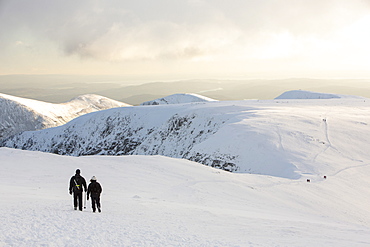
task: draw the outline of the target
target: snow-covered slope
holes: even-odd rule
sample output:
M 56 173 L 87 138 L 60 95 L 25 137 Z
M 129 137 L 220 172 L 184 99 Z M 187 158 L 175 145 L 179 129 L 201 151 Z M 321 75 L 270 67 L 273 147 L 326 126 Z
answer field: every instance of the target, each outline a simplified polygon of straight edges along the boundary
M 301 90 L 291 90 L 293 91 L 288 91 L 275 98 L 276 99 L 334 99 L 345 98 L 362 99 L 366 99 L 366 98 L 358 96 L 346 95 L 337 94 L 323 93 Z
M 354 99 L 331 99 L 329 100 L 296 100 L 207 102 L 190 104 L 128 107 L 112 109 L 84 115 L 62 126 L 35 132 L 26 132 L 3 141 L 0 145 L 13 148 L 42 151 L 74 156 L 99 154 L 100 155 L 160 155 L 191 160 L 207 165 L 234 172 L 262 174 L 288 178 L 312 177 L 335 174 L 330 164 L 339 163 L 337 170 L 343 163 L 359 166 L 370 162 L 368 151 L 370 147 L 370 101 Z M 323 164 L 318 169 L 317 163 Z
M 180 104 L 198 102 L 206 102 L 217 101 L 215 100 L 201 95 L 188 93 L 186 94 L 175 94 L 154 100 L 145 102 L 140 105 L 153 105 L 172 104 Z
M 94 95 L 83 95 L 63 104 L 54 104 L 28 99 L 16 97 L 4 94 L 0 94 L 0 140 L 23 131 L 36 130 L 62 125 L 75 118 L 81 115 L 92 112 L 117 107 L 126 106 L 128 105 L 105 97 Z
M 370 162 L 356 167 L 345 159 L 329 163 L 315 162 L 316 169 L 321 170 L 329 166 L 334 173 L 326 179 L 321 178 L 313 179 L 308 183 L 303 179 L 295 180 L 250 174 L 238 174 L 225 172 L 184 160 L 180 160 L 157 156 L 134 156 L 112 157 L 104 156 L 70 157 L 28 151 L 0 148 L 0 198 L 1 223 L 0 228 L 0 246 L 149 246 L 180 246 L 184 247 L 217 246 L 257 246 L 261 247 L 282 246 L 307 246 L 366 247 L 370 246 L 370 181 L 368 177 L 370 173 Z M 82 212 L 73 210 L 72 198 L 68 193 L 68 183 L 76 168 L 80 168 L 83 176 L 88 180 L 94 175 L 103 186 L 103 193 L 101 197 L 102 213 L 92 213 L 90 201 L 87 201 L 87 209 Z M 301 161 L 305 162 L 304 156 Z

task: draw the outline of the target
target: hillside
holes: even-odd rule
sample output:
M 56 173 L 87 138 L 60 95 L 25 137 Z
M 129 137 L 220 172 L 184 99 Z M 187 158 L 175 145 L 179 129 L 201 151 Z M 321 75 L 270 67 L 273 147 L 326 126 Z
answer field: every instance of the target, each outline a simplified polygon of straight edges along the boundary
M 185 103 L 204 102 L 209 102 L 216 101 L 216 100 L 197 94 L 175 94 L 168 96 L 154 100 L 145 102 L 140 105 L 152 105 L 171 104 L 181 104 Z
M 35 100 L 16 97 L 4 94 L 0 94 L 0 139 L 3 139 L 12 135 L 25 131 L 38 130 L 62 125 L 77 117 L 87 113 L 116 107 L 127 106 L 126 104 L 96 95 L 83 95 L 75 98 L 68 102 L 59 104 L 53 104 Z
M 331 164 L 338 163 L 337 169 L 346 169 L 340 164 L 350 164 L 350 166 L 360 166 L 370 162 L 368 155 L 370 134 L 368 128 L 370 121 L 370 101 L 361 99 L 322 99 L 318 100 L 286 100 L 207 102 L 188 104 L 128 107 L 112 109 L 84 115 L 60 127 L 20 134 L 2 142 L 1 146 L 76 156 L 87 155 L 158 155 L 186 159 L 232 172 L 262 174 L 295 179 L 302 177 L 318 177 L 335 174 L 338 170 L 333 170 Z
M 204 246 L 260 246 L 264 247 L 277 246 L 310 246 L 365 247 L 370 246 L 370 200 L 368 175 L 370 171 L 370 163 L 364 163 L 363 166 L 353 167 L 345 159 L 327 164 L 316 162 L 316 169 L 321 170 L 329 166 L 335 173 L 325 179 L 321 178 L 313 179 L 308 183 L 303 179 L 295 180 L 250 174 L 240 174 L 230 173 L 203 166 L 189 161 L 158 156 L 131 156 L 113 157 L 103 156 L 69 157 L 29 151 L 0 148 L 0 156 L 2 171 L 0 175 L 1 198 L 0 203 L 2 224 L 0 224 L 0 246 L 169 246 L 197 247 Z M 101 197 L 102 213 L 92 213 L 90 201 L 87 201 L 87 208 L 82 212 L 73 210 L 72 198 L 68 193 L 68 182 L 76 168 L 80 168 L 83 176 L 88 180 L 94 175 L 103 186 L 103 193 Z

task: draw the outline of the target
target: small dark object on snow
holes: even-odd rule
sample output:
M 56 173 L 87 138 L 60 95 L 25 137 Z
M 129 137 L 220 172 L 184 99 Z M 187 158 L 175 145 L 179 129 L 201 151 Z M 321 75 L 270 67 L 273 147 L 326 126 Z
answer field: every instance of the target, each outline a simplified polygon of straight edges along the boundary
M 307 182 L 310 182 L 310 179 L 307 179 Z
M 328 177 L 324 176 L 324 180 L 325 179 Z

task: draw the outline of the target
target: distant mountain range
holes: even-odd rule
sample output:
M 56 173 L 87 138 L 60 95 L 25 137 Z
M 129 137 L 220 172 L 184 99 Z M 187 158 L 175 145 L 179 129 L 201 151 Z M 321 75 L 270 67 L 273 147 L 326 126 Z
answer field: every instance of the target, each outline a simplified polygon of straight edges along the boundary
M 49 102 L 58 103 L 65 102 L 79 95 L 88 94 L 96 94 L 133 105 L 138 105 L 144 102 L 153 100 L 174 94 L 183 93 L 192 93 L 202 95 L 217 100 L 234 100 L 257 99 L 263 100 L 276 98 L 279 95 L 289 90 L 298 89 L 312 91 L 322 93 L 331 93 L 357 95 L 370 98 L 369 80 L 349 79 L 311 79 L 303 78 L 281 79 L 272 80 L 262 79 L 224 80 L 184 80 L 163 82 L 163 81 L 146 82 L 139 83 L 134 81 L 128 82 L 117 76 L 89 76 L 55 75 L 0 75 L 0 92 L 7 94 Z
M 129 106 L 127 104 L 104 97 L 96 95 L 83 95 L 73 99 L 68 102 L 60 104 L 55 104 L 43 102 L 35 100 L 16 97 L 4 94 L 0 94 L 0 139 L 3 139 L 12 135 L 25 131 L 33 131 L 62 125 L 79 116 L 92 112 L 116 107 Z
M 210 101 L 187 103 L 180 99 L 173 99 L 181 104 L 137 106 L 117 108 L 91 113 L 77 118 L 62 126 L 38 131 L 31 131 L 16 135 L 1 142 L 0 146 L 75 156 L 86 155 L 160 155 L 191 160 L 207 165 L 233 172 L 251 173 L 296 178 L 301 176 L 296 170 L 306 174 L 313 174 L 315 169 L 314 164 L 318 162 L 324 164 L 340 158 L 343 162 L 361 163 L 363 158 L 367 156 L 370 136 L 368 129 L 370 122 L 370 99 L 351 97 L 332 99 L 324 99 L 322 94 L 314 96 L 313 92 L 302 92 L 308 99 L 251 100 L 239 101 Z M 294 91 L 285 94 L 284 98 L 291 98 L 298 93 Z M 348 146 L 355 147 L 348 151 Z M 333 172 L 328 167 L 327 173 Z

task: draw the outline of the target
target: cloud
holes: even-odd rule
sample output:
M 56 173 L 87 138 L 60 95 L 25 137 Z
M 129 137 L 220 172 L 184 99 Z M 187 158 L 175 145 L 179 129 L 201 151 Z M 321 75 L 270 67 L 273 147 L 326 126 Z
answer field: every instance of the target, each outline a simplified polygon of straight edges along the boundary
M 217 15 L 212 11 L 201 13 L 200 9 L 194 9 L 194 1 L 186 5 L 178 6 L 170 3 L 170 1 L 158 1 L 156 5 L 149 5 L 115 2 L 118 6 L 112 6 L 96 0 L 94 5 L 87 4 L 73 9 L 71 5 L 50 8 L 48 13 L 38 20 L 38 13 L 28 17 L 36 20 L 30 21 L 29 28 L 34 29 L 36 33 L 56 42 L 66 55 L 76 55 L 81 57 L 113 61 L 122 61 L 164 59 L 201 59 L 220 51 L 231 45 L 237 39 L 241 32 L 237 26 L 226 19 L 221 15 Z M 60 11 L 61 7 L 65 9 L 70 7 L 70 11 Z M 159 2 L 167 2 L 161 5 Z
M 17 46 L 22 46 L 25 44 L 21 41 L 16 41 L 15 44 Z
M 187 61 L 248 62 L 253 65 L 255 60 L 298 59 L 311 59 L 315 56 L 321 56 L 321 60 L 329 61 L 333 54 L 338 53 L 337 48 L 348 49 L 352 38 L 342 38 L 348 35 L 361 39 L 361 32 L 350 33 L 355 27 L 366 26 L 370 7 L 367 1 L 357 0 L 296 0 L 292 1 L 280 0 L 235 0 L 231 1 L 219 0 L 139 0 L 135 1 L 123 0 L 102 1 L 98 0 L 61 1 L 37 0 L 4 0 L 0 6 L 0 30 L 3 34 L 0 40 L 1 44 L 12 44 L 19 40 L 30 46 L 36 46 L 46 40 L 56 45 L 64 55 L 99 61 L 127 62 L 154 61 Z M 356 42 L 360 47 L 366 47 L 364 42 Z
M 240 33 L 235 27 L 222 28 L 213 24 L 200 24 L 197 26 L 192 26 L 166 21 L 153 21 L 139 23 L 133 26 L 127 26 L 123 23 L 117 23 L 108 28 L 103 34 L 90 39 L 83 37 L 76 41 L 76 36 L 68 42 L 70 45 L 64 47 L 69 54 L 75 53 L 84 56 L 96 57 L 100 59 L 108 59 L 113 61 L 126 60 L 180 59 L 195 59 L 205 57 L 221 51 L 228 45 L 232 45 L 233 41 L 237 38 Z

